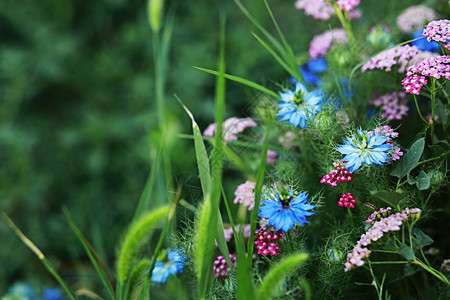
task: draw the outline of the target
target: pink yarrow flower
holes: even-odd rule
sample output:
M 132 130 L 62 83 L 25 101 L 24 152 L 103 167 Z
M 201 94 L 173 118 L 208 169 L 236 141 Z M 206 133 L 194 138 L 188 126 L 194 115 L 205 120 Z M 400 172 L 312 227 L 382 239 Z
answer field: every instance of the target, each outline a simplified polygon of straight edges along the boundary
M 223 129 L 224 139 L 227 141 L 238 140 L 237 134 L 243 132 L 246 128 L 251 127 L 256 127 L 257 123 L 253 119 L 249 118 L 243 118 L 231 117 L 223 122 Z M 216 130 L 217 125 L 215 123 L 208 126 L 203 133 L 204 136 L 213 136 Z
M 336 187 L 338 182 L 349 182 L 353 181 L 353 173 L 350 173 L 348 168 L 345 167 L 345 162 L 341 160 L 336 160 L 338 161 L 333 162 L 334 170 L 333 170 L 329 173 L 326 175 L 324 175 L 320 181 L 320 183 L 325 183 L 331 186 L 332 187 Z
M 391 207 L 386 207 L 388 208 L 381 208 L 378 210 L 372 213 L 369 217 L 365 222 L 365 223 L 370 224 L 370 223 L 374 223 L 376 219 L 381 219 L 382 217 L 386 217 L 387 215 L 392 209 Z
M 234 203 L 240 203 L 245 206 L 248 207 L 248 210 L 253 210 L 254 206 L 254 191 L 256 184 L 255 182 L 250 181 L 246 181 L 246 182 L 238 186 L 237 190 L 236 188 L 235 194 L 236 198 L 234 199 Z
M 392 92 L 394 93 L 385 94 L 374 98 L 370 100 L 370 104 L 376 107 L 381 107 L 382 111 L 381 117 L 389 121 L 394 120 L 401 120 L 403 116 L 406 116 L 409 109 L 405 100 L 406 94 L 403 92 Z
M 347 193 L 342 195 L 338 202 L 338 206 L 342 207 L 353 208 L 354 208 L 357 201 L 351 193 Z
M 224 233 L 226 242 L 229 242 L 231 239 L 233 235 L 233 228 L 231 227 L 227 228 L 224 228 Z M 246 240 L 247 239 L 250 237 L 251 231 L 251 225 L 249 224 L 245 224 L 243 227 L 243 236 Z M 239 233 L 241 226 L 241 225 L 237 224 L 239 225 L 235 225 L 235 229 L 236 233 Z
M 304 10 L 305 14 L 315 19 L 326 20 L 330 19 L 330 18 L 335 12 L 333 7 L 325 0 L 299 0 L 295 3 L 295 7 L 300 10 Z
M 339 8 L 348 12 L 349 12 L 354 9 L 354 8 L 360 4 L 360 0 L 337 0 L 337 4 L 339 7 Z
M 402 84 L 406 92 L 417 96 L 420 92 L 422 87 L 428 83 L 425 77 L 429 76 L 438 79 L 442 77 L 447 78 L 445 79 L 450 80 L 450 56 L 448 55 L 431 58 L 427 58 L 412 66 L 407 69 L 406 77 L 402 80 Z
M 415 32 L 422 27 L 428 22 L 436 19 L 437 15 L 434 10 L 424 5 L 418 5 L 416 6 L 412 6 L 403 11 L 397 18 L 396 22 L 398 27 L 405 33 L 411 34 Z
M 429 23 L 426 27 L 423 32 L 423 36 L 427 37 L 428 42 L 434 41 L 442 43 L 444 48 L 449 49 L 450 51 L 450 20 L 444 19 L 441 20 L 433 21 Z
M 254 244 L 258 250 L 258 254 L 261 255 L 267 256 L 269 255 L 276 256 L 281 248 L 276 244 L 276 241 L 284 238 L 284 234 L 282 230 L 275 231 L 274 226 L 264 226 L 259 229 L 255 234 L 255 239 Z
M 213 268 L 215 277 L 223 277 L 223 278 L 227 277 L 230 273 L 230 267 L 227 265 L 226 260 L 223 255 L 219 255 L 216 259 L 213 264 Z M 237 266 L 236 265 L 236 256 L 233 254 L 229 254 L 230 259 L 233 267 Z
M 420 217 L 421 211 L 419 208 L 412 208 L 414 209 L 405 208 L 402 212 L 394 214 L 375 222 L 373 225 L 365 234 L 361 235 L 360 240 L 356 244 L 351 253 L 348 253 L 347 257 L 347 261 L 345 264 L 345 270 L 346 272 L 355 267 L 359 267 L 364 265 L 364 259 L 370 256 L 370 250 L 366 247 L 382 238 L 386 233 L 390 232 L 399 231 L 404 221 L 409 218 L 415 218 Z
M 348 42 L 348 37 L 346 31 L 343 29 L 332 29 L 314 37 L 310 43 L 309 54 L 312 59 L 315 59 L 322 56 L 325 56 L 334 43 L 344 44 Z
M 391 71 L 392 66 L 399 64 L 404 63 L 411 59 L 418 54 L 418 49 L 416 46 L 405 45 L 401 46 L 398 46 L 383 52 L 372 58 L 368 61 L 361 67 L 361 71 L 364 72 L 368 70 L 378 69 L 383 70 L 387 72 Z

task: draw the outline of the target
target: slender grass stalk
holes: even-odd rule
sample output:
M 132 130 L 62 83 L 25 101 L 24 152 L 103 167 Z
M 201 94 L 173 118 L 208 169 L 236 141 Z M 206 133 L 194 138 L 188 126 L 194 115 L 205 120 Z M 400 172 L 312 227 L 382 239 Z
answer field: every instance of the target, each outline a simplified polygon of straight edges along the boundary
M 431 120 L 429 121 L 431 128 L 430 132 L 431 138 L 431 143 L 433 146 L 434 142 L 434 120 L 435 116 L 436 100 L 435 98 L 436 94 L 436 78 L 432 77 L 431 84 Z
M 101 280 L 104 287 L 108 293 L 111 299 L 115 299 L 115 293 L 112 282 L 105 268 L 103 263 L 90 243 L 81 232 L 76 225 L 68 209 L 63 207 L 63 212 L 69 225 L 73 231 L 80 241 L 84 249 L 90 260 L 97 272 Z
M 57 272 L 50 262 L 45 256 L 42 252 L 31 240 L 27 238 L 8 216 L 5 212 L 1 212 L 2 217 L 13 231 L 26 246 L 35 254 L 46 268 L 53 276 L 57 281 L 66 293 L 69 299 L 73 300 L 77 299 L 76 295 L 72 289 L 68 285 Z

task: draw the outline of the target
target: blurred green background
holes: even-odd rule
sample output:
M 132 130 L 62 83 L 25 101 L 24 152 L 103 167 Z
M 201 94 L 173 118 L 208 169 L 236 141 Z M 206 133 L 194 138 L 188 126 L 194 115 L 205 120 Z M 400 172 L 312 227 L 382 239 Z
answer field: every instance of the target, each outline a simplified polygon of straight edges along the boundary
M 109 267 L 113 267 L 118 243 L 132 217 L 147 177 L 156 148 L 157 126 L 153 82 L 152 34 L 148 22 L 146 1 L 104 0 L 58 0 L 24 1 L 4 0 L 0 2 L 0 157 L 0 210 L 5 211 L 51 260 L 70 284 L 89 287 L 94 274 L 81 247 L 62 217 L 61 207 L 67 206 L 81 230 L 92 242 Z M 250 34 L 254 29 L 232 1 L 197 0 L 193 1 L 166 1 L 164 10 L 175 12 L 175 19 L 170 54 L 165 103 L 167 110 L 169 126 L 179 132 L 190 134 L 190 121 L 172 95 L 177 94 L 194 114 L 202 130 L 213 121 L 215 78 L 196 70 L 192 66 L 215 68 L 218 54 L 219 16 L 226 14 L 227 24 L 226 59 L 228 72 L 270 86 L 287 79 L 287 75 Z M 5 293 L 9 285 L 18 280 L 39 284 L 55 284 L 35 256 L 21 243 L 4 222 L 0 222 L 0 296 Z M 269 1 L 281 28 L 297 53 L 305 53 L 313 36 L 328 29 L 331 23 L 316 21 L 293 8 L 295 1 Z M 171 154 L 174 183 L 185 182 L 184 197 L 193 204 L 199 200 L 197 174 L 191 140 L 178 139 Z M 229 81 L 227 92 L 227 116 L 251 116 L 255 92 Z M 243 1 L 260 22 L 275 33 L 262 0 Z M 369 1 L 366 5 L 367 20 L 374 25 L 382 21 L 375 17 L 380 4 Z M 390 12 L 397 13 L 405 7 L 402 3 L 415 4 L 421 1 L 389 1 Z
M 81 274 L 88 283 L 94 276 L 81 247 L 63 219 L 61 208 L 67 206 L 81 229 L 93 243 L 106 263 L 112 267 L 118 242 L 132 217 L 150 168 L 151 157 L 156 150 L 154 130 L 157 126 L 153 86 L 152 33 L 147 21 L 147 1 L 103 0 L 99 1 L 71 0 L 13 1 L 0 1 L 0 157 L 0 210 L 5 211 L 51 260 L 69 283 L 76 285 Z M 197 0 L 193 2 L 175 1 L 165 3 L 165 10 L 175 11 L 175 18 L 165 100 L 170 126 L 181 132 L 190 133 L 190 121 L 172 95 L 176 93 L 194 113 L 202 129 L 213 121 L 214 78 L 192 68 L 192 65 L 215 68 L 218 54 L 219 13 L 225 13 L 227 20 L 227 71 L 258 82 L 286 76 L 251 35 L 252 27 L 232 1 L 224 1 L 219 5 L 215 1 Z M 15 281 L 27 281 L 38 285 L 54 281 L 36 258 L 1 220 L 0 225 L 0 296 Z M 189 191 L 189 186 L 198 186 L 191 142 L 179 139 L 171 156 L 174 181 L 184 181 L 188 200 L 195 203 L 199 192 Z M 274 12 L 278 15 L 282 26 L 297 44 L 296 50 L 306 51 L 311 35 L 298 27 L 314 21 L 309 18 L 301 22 L 302 12 L 292 12 L 294 1 L 273 1 Z M 251 114 L 251 102 L 255 95 L 250 89 L 229 83 L 227 99 L 227 116 L 247 116 Z M 254 0 L 246 2 L 252 12 L 265 24 L 270 23 L 262 2 Z

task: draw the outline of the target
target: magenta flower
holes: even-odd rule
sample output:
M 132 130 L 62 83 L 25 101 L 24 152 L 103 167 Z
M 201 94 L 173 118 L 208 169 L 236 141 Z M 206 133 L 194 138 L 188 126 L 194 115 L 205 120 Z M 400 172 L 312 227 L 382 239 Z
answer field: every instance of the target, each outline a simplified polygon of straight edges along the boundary
M 406 92 L 417 96 L 420 92 L 422 87 L 428 83 L 425 77 L 429 76 L 438 79 L 442 77 L 447 78 L 445 79 L 450 80 L 450 58 L 449 54 L 444 56 L 440 56 L 433 58 L 428 58 L 421 61 L 415 65 L 409 67 L 407 71 L 406 76 L 402 81 L 402 84 Z
M 254 244 L 258 251 L 258 254 L 261 255 L 267 256 L 269 255 L 276 256 L 281 249 L 276 243 L 277 240 L 284 238 L 284 234 L 281 230 L 275 231 L 274 227 L 270 226 L 266 226 L 260 228 L 255 234 L 255 239 Z
M 223 278 L 227 277 L 230 273 L 230 268 L 227 264 L 225 259 L 224 256 L 220 255 L 219 254 L 213 264 L 213 268 L 215 277 L 223 277 Z M 236 265 L 236 256 L 233 254 L 229 254 L 229 256 L 233 266 L 234 268 Z
M 331 186 L 332 187 L 336 187 L 338 182 L 349 182 L 353 181 L 353 173 L 349 172 L 349 169 L 345 167 L 345 162 L 341 160 L 336 160 L 338 161 L 333 162 L 334 168 L 331 172 L 326 175 L 324 175 L 320 181 L 320 183 L 325 183 Z
M 346 193 L 341 196 L 338 202 L 338 206 L 342 207 L 353 208 L 354 208 L 357 201 L 351 193 Z

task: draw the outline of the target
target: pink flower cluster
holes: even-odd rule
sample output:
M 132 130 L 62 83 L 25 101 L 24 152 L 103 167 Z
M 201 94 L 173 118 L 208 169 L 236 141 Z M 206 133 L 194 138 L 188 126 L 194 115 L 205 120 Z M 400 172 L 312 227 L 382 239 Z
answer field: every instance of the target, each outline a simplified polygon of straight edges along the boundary
M 444 77 L 448 80 L 450 80 L 450 55 L 441 56 L 428 58 L 423 60 L 407 69 L 406 77 L 402 80 L 402 84 L 406 92 L 417 96 L 420 92 L 422 87 L 427 84 L 427 80 L 424 78 L 427 76 L 433 77 L 437 79 Z
M 223 129 L 224 139 L 227 141 L 238 140 L 237 134 L 242 132 L 248 127 L 256 127 L 257 123 L 253 119 L 249 118 L 243 118 L 231 117 L 223 122 Z M 216 125 L 215 123 L 208 126 L 203 133 L 204 136 L 213 136 L 216 130 Z
M 406 94 L 403 92 L 398 93 L 394 91 L 393 93 L 385 94 L 374 98 L 370 100 L 370 104 L 376 107 L 381 107 L 382 111 L 381 117 L 389 121 L 394 120 L 401 120 L 403 116 L 406 116 L 409 108 L 406 103 L 405 98 Z
M 399 46 L 392 48 L 377 55 L 362 65 L 361 70 L 363 72 L 370 70 L 377 69 L 384 70 L 387 72 L 391 71 L 392 66 L 406 62 L 410 59 L 417 55 L 419 50 L 416 46 L 405 45 Z
M 353 208 L 354 208 L 357 201 L 351 193 L 346 193 L 341 196 L 338 202 L 338 206 L 342 207 Z
M 334 8 L 325 0 L 299 0 L 295 3 L 295 7 L 300 10 L 304 10 L 306 15 L 313 17 L 314 19 L 327 20 L 334 14 Z
M 360 0 L 337 0 L 337 4 L 339 7 L 339 8 L 348 12 L 352 10 L 357 6 L 360 4 Z
M 349 271 L 351 269 L 356 266 L 359 267 L 364 265 L 364 259 L 370 256 L 370 251 L 367 247 L 373 242 L 377 241 L 384 236 L 385 233 L 396 231 L 399 231 L 404 220 L 410 217 L 419 217 L 422 211 L 418 208 L 408 209 L 410 208 L 405 208 L 402 212 L 391 215 L 376 222 L 373 225 L 365 234 L 361 235 L 360 240 L 356 244 L 351 253 L 347 254 L 347 261 L 345 264 L 345 271 Z
M 398 27 L 405 33 L 411 34 L 415 32 L 419 29 L 423 27 L 426 23 L 437 18 L 437 15 L 434 10 L 424 5 L 418 5 L 416 6 L 412 6 L 408 8 L 400 14 L 397 18 L 396 22 Z
M 228 243 L 230 241 L 233 235 L 233 231 L 232 227 L 228 227 L 230 228 L 224 228 L 224 231 L 225 239 Z M 246 240 L 247 239 L 250 237 L 251 231 L 251 225 L 249 224 L 247 224 L 243 226 L 243 236 Z M 239 225 L 235 225 L 235 231 L 238 233 L 240 231 L 241 225 L 237 224 Z
M 246 181 L 246 182 L 238 186 L 238 187 L 235 192 L 236 199 L 235 197 L 234 202 L 235 203 L 240 203 L 245 206 L 248 207 L 248 210 L 253 210 L 254 206 L 254 191 L 256 184 L 255 182 L 250 181 Z
M 393 145 L 393 139 L 398 137 L 399 133 L 394 131 L 389 125 L 384 125 L 386 126 L 380 126 L 369 132 L 369 135 L 375 134 L 385 136 L 389 137 L 388 138 L 385 143 L 386 144 L 390 144 L 392 145 L 391 150 L 389 154 L 389 158 L 386 161 L 386 163 L 390 164 L 394 161 L 400 159 L 401 156 L 403 156 L 403 152 L 401 152 L 401 148 Z
M 442 43 L 444 48 L 450 50 L 450 20 L 444 19 L 441 20 L 433 21 L 429 23 L 426 27 L 423 32 L 423 36 L 426 36 L 428 41 L 433 41 L 440 42 Z
M 378 210 L 372 213 L 369 217 L 365 222 L 365 223 L 369 224 L 374 223 L 377 218 L 380 219 L 383 217 L 386 217 L 389 211 L 393 210 L 392 209 L 391 207 L 386 207 L 388 208 L 381 208 Z
M 324 56 L 333 45 L 335 43 L 344 44 L 348 42 L 348 37 L 346 31 L 343 29 L 332 29 L 314 37 L 310 43 L 309 54 L 312 59 L 315 59 L 319 57 Z
M 275 232 L 274 228 L 266 226 L 267 227 L 261 227 L 255 234 L 255 240 L 254 244 L 258 250 L 258 254 L 266 256 L 269 255 L 276 256 L 281 248 L 277 245 L 275 241 L 284 238 L 284 233 L 280 230 Z
M 320 183 L 325 183 L 331 186 L 332 187 L 336 187 L 338 182 L 349 182 L 353 181 L 353 173 L 350 173 L 348 168 L 345 167 L 345 163 L 341 160 L 336 160 L 338 161 L 333 162 L 334 170 L 333 170 L 329 173 L 326 175 L 324 175 L 320 181 Z
M 216 259 L 213 264 L 213 268 L 215 277 L 223 277 L 223 278 L 227 277 L 230 273 L 230 267 L 227 265 L 226 260 L 223 255 L 219 255 Z M 236 265 L 236 256 L 233 254 L 229 254 L 229 256 L 233 266 L 234 268 Z

